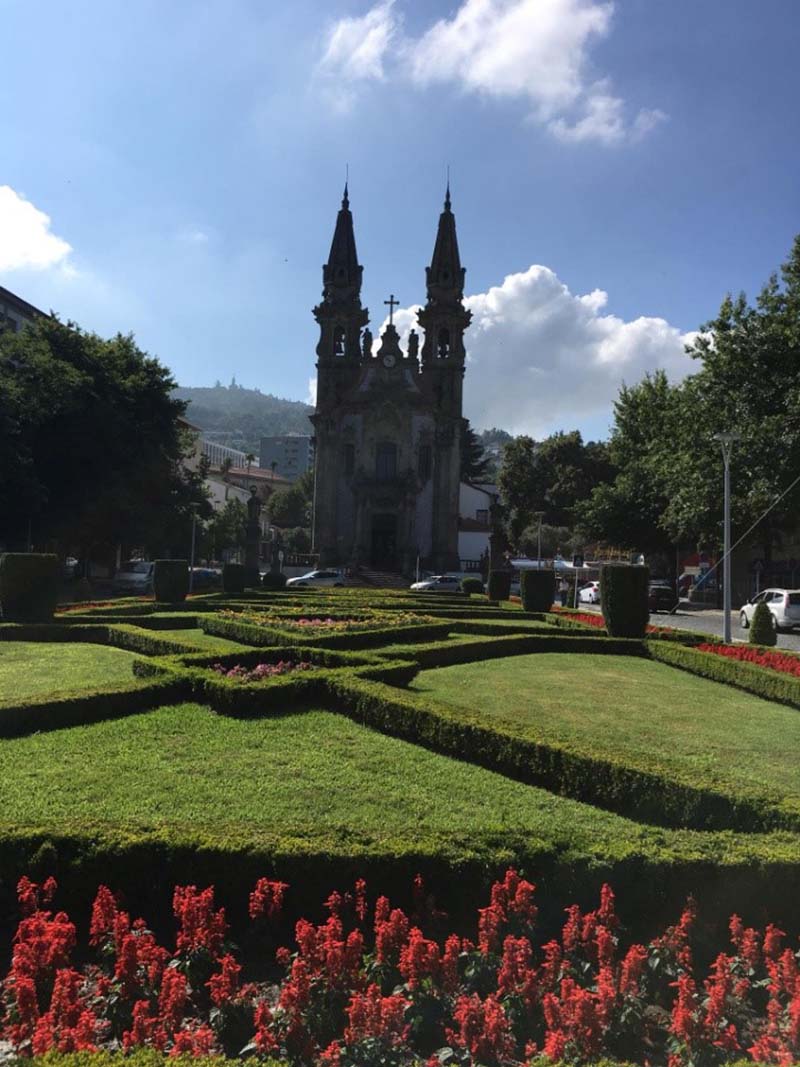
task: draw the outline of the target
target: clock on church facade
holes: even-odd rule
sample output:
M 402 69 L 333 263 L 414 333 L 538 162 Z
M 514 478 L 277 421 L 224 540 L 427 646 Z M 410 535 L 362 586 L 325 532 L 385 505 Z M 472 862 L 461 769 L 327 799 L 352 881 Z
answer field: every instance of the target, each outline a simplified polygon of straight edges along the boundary
M 436 571 L 459 570 L 458 531 L 462 397 L 465 356 L 463 336 L 472 316 L 463 304 L 464 279 L 448 187 L 427 279 L 427 302 L 417 315 L 424 337 L 421 348 L 416 330 L 412 330 L 403 351 L 393 317 L 396 302 L 393 293 L 389 300 L 389 320 L 376 351 L 360 296 L 363 268 L 359 266 L 346 186 L 329 255 L 323 270 L 323 295 L 313 313 L 319 326 L 316 409 L 314 416 L 316 462 L 313 535 L 321 566 L 360 566 L 412 575 L 418 556 L 423 567 Z

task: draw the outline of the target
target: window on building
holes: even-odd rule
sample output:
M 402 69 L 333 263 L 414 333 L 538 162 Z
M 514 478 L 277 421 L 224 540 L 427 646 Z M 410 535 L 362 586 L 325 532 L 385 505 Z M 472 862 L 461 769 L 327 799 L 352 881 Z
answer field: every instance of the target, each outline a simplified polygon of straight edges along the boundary
M 376 453 L 376 479 L 380 481 L 390 480 L 396 477 L 397 471 L 397 446 L 393 443 L 386 442 L 378 445 Z
M 336 326 L 334 330 L 334 356 L 344 356 L 345 352 L 345 329 L 341 326 Z
M 346 444 L 345 447 L 344 457 L 345 463 L 345 474 L 347 478 L 352 477 L 354 471 L 355 453 L 354 444 Z
M 426 444 L 421 446 L 419 450 L 418 470 L 419 478 L 424 482 L 430 479 L 432 467 L 432 451 L 431 446 Z
M 476 519 L 481 525 L 488 526 L 489 524 L 489 513 L 488 509 L 476 509 Z
M 438 333 L 437 349 L 439 358 L 446 358 L 449 356 L 450 346 L 450 339 L 449 330 L 445 328 L 441 328 Z

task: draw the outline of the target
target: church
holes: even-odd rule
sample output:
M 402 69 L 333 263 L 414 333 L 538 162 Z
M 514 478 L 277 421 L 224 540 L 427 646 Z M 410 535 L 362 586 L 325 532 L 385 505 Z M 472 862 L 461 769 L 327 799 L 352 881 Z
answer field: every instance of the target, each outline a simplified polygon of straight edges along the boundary
M 369 314 L 360 301 L 363 269 L 359 263 L 346 185 L 327 262 L 323 267 L 323 299 L 312 311 L 319 326 L 316 409 L 312 419 L 315 431 L 314 549 L 322 566 L 349 566 L 412 574 L 419 558 L 420 567 L 436 572 L 459 569 L 458 539 L 463 376 L 465 368 L 464 334 L 472 315 L 463 305 L 464 278 L 448 186 L 430 265 L 426 270 L 427 299 L 417 318 L 424 338 L 411 329 L 404 351 L 393 320 L 394 296 L 389 300 L 390 318 L 376 349 L 368 326 Z

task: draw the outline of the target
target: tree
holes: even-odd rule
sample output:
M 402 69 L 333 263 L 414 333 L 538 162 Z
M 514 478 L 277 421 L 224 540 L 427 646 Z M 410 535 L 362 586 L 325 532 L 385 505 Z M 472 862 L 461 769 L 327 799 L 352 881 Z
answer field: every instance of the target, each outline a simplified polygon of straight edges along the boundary
M 308 501 L 299 482 L 285 488 L 276 489 L 269 498 L 268 505 L 269 520 L 271 524 L 281 528 L 292 527 L 308 527 L 310 523 L 310 513 Z
M 543 522 L 549 526 L 574 528 L 580 510 L 595 487 L 613 477 L 613 468 L 606 446 L 600 442 L 584 443 L 578 430 L 569 433 L 559 432 L 538 443 L 528 436 L 519 436 L 505 446 L 498 484 L 508 518 L 508 532 L 513 543 L 518 544 L 526 528 L 532 525 L 537 512 L 543 513 Z
M 467 419 L 463 419 L 461 427 L 460 446 L 461 464 L 460 475 L 461 481 L 472 482 L 478 482 L 486 480 L 491 466 L 491 460 L 485 453 L 481 441 Z
M 0 334 L 0 540 L 10 545 L 25 543 L 30 522 L 36 543 L 57 541 L 82 546 L 87 554 L 92 546 L 131 543 L 162 550 L 188 545 L 192 504 L 198 504 L 200 519 L 211 513 L 200 472 L 188 471 L 180 462 L 190 453 L 190 438 L 177 422 L 186 406 L 171 395 L 175 385 L 167 369 L 136 346 L 132 336 L 117 335 L 109 341 L 53 318 L 43 318 L 21 332 Z
M 203 543 L 205 555 L 220 559 L 224 550 L 238 550 L 245 545 L 246 538 L 247 508 L 243 502 L 235 498 L 231 498 L 226 503 L 224 507 L 215 513 L 206 527 Z

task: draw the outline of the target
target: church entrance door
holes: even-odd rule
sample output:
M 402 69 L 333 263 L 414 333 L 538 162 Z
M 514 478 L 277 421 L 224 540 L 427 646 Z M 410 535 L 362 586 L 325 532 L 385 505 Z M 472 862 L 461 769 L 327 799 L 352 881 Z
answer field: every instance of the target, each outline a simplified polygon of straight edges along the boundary
M 395 570 L 397 566 L 397 516 L 393 514 L 375 514 L 372 519 L 371 552 L 371 566 L 386 570 Z

